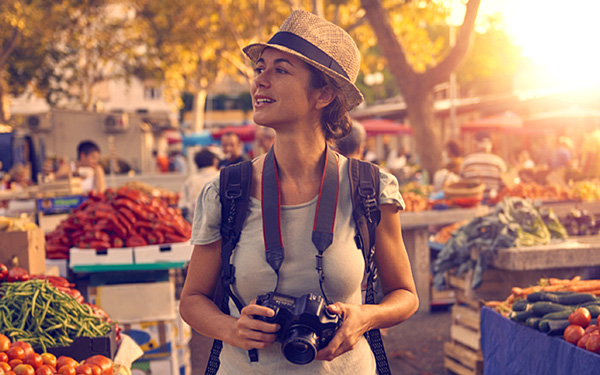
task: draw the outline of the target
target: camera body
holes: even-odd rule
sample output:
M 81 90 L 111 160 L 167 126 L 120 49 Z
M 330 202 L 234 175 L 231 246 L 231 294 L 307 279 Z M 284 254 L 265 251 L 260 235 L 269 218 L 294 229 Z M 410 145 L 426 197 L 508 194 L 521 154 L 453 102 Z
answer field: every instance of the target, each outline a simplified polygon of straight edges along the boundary
M 282 351 L 287 360 L 296 364 L 306 364 L 312 362 L 316 356 L 317 351 L 327 346 L 342 322 L 341 317 L 328 311 L 326 301 L 320 296 L 308 293 L 297 298 L 273 292 L 267 294 L 258 296 L 256 304 L 273 309 L 275 313 L 273 317 L 257 316 L 258 319 L 266 322 L 279 324 L 281 328 L 278 332 L 276 340 L 282 342 Z

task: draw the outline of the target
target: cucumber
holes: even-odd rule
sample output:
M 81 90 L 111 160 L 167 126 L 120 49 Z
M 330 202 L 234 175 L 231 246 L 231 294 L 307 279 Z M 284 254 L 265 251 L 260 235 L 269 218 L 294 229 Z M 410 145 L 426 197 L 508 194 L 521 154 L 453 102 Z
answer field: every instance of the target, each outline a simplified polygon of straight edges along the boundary
M 543 318 L 533 316 L 526 319 L 525 324 L 528 326 L 537 330 L 539 329 L 539 324 L 542 319 Z
M 568 319 L 570 314 L 575 310 L 573 309 L 566 309 L 562 311 L 552 312 L 544 315 L 542 318 L 548 320 L 561 320 Z
M 522 299 L 515 301 L 512 306 L 512 310 L 515 311 L 525 311 L 527 308 L 529 304 L 527 300 L 525 299 Z
M 535 317 L 535 314 L 530 310 L 526 310 L 528 311 L 511 311 L 509 314 L 509 318 L 514 321 L 519 322 L 525 322 L 528 318 Z
M 531 305 L 531 310 L 535 316 L 539 316 L 541 317 L 549 313 L 558 312 L 567 310 L 571 311 L 571 307 L 551 302 L 541 301 L 540 302 L 536 302 Z
M 588 306 L 583 306 L 590 312 L 592 319 L 596 319 L 600 314 L 600 305 L 586 305 Z
M 596 296 L 592 294 L 588 293 L 580 293 L 567 291 L 553 292 L 538 291 L 532 293 L 527 296 L 527 300 L 530 302 L 537 302 L 544 301 L 556 303 L 564 305 L 575 305 L 597 300 L 596 299 Z
M 563 335 L 564 331 L 570 324 L 568 319 L 564 320 L 555 320 L 541 319 L 538 326 L 538 330 L 545 333 L 549 335 Z

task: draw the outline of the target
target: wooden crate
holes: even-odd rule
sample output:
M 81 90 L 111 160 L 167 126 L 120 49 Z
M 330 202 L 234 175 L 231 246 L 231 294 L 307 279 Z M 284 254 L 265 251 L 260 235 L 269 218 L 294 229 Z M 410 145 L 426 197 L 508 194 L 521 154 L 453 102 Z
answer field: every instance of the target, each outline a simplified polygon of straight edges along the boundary
M 450 328 L 450 335 L 451 341 L 444 343 L 444 367 L 448 373 L 460 375 L 479 375 L 483 374 L 483 356 L 481 350 L 479 309 L 458 303 L 452 306 L 452 324 Z

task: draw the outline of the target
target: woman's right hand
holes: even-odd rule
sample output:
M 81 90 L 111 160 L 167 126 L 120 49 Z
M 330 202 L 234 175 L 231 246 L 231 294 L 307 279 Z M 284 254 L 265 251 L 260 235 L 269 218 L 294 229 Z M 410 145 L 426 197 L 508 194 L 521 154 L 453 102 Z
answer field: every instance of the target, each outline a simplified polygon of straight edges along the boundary
M 270 318 L 274 317 L 274 311 L 268 307 L 257 305 L 253 301 L 241 310 L 240 316 L 236 321 L 233 328 L 233 336 L 230 343 L 232 345 L 246 350 L 255 349 L 263 349 L 268 347 L 273 344 L 277 336 L 276 334 L 280 327 L 278 324 L 266 322 L 258 319 L 259 316 Z

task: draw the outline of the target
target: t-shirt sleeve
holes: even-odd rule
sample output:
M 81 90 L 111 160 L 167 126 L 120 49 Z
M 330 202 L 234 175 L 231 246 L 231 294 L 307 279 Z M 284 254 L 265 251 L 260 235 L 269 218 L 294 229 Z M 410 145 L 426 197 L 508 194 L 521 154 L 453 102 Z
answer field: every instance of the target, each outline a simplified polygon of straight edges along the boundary
M 400 193 L 399 188 L 398 180 L 393 174 L 380 170 L 380 185 L 379 204 L 392 204 L 396 206 L 399 210 L 405 210 L 405 203 Z
M 219 197 L 219 176 L 206 184 L 198 197 L 195 210 L 192 227 L 192 233 L 190 243 L 193 245 L 203 245 L 215 242 L 221 238 L 220 230 L 221 216 L 221 205 Z

